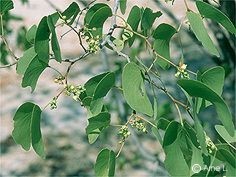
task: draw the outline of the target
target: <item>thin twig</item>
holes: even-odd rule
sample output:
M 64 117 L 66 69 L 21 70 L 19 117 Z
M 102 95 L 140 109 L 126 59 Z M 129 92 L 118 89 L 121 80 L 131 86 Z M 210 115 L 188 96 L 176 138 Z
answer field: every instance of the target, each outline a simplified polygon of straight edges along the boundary
M 120 0 L 115 0 L 115 3 L 113 9 L 113 18 L 111 22 L 110 28 L 107 35 L 103 41 L 100 45 L 100 48 L 103 48 L 107 43 L 113 48 L 115 47 L 113 43 L 110 38 L 111 38 L 111 36 L 116 28 L 117 28 L 116 17 L 117 19 L 117 13 L 120 2 Z M 130 61 L 129 58 L 130 57 L 128 57 L 124 54 L 120 52 L 117 51 L 118 55 L 122 56 L 126 58 L 128 62 Z
M 79 12 L 78 17 L 76 22 L 76 26 L 75 27 L 77 28 L 79 24 L 79 21 L 84 11 L 87 11 L 85 10 L 89 9 L 90 5 L 91 5 L 97 1 L 95 0 L 92 1 L 85 7 Z
M 138 115 L 134 115 L 136 118 L 141 119 L 151 125 L 152 127 L 157 128 L 157 126 L 148 120 Z
M 60 71 L 55 68 L 51 66 L 47 66 L 50 68 L 55 71 L 61 76 L 63 77 L 63 75 Z
M 20 60 L 19 59 L 14 53 L 11 49 L 6 39 L 2 34 L 1 36 L 0 36 L 7 48 L 7 49 L 12 57 L 16 60 Z
M 64 87 L 54 98 L 57 100 L 61 94 L 65 91 L 66 87 Z M 49 102 L 44 106 L 43 110 L 45 110 L 50 104 L 50 102 Z
M 118 158 L 124 146 L 125 142 L 122 142 L 122 143 L 116 156 L 116 158 Z
M 187 11 L 190 11 L 190 9 L 188 5 L 186 0 L 184 0 L 185 8 L 186 6 Z
M 76 21 L 75 28 L 74 26 L 75 30 L 79 25 L 79 22 L 82 15 L 84 11 L 87 11 L 85 10 L 89 9 L 90 5 L 91 5 L 95 2 L 97 1 L 95 0 L 92 1 L 85 7 L 79 12 L 78 17 Z M 60 36 L 61 39 L 70 32 L 74 30 L 72 29 L 70 29 L 64 33 Z
M 0 66 L 0 68 L 8 68 L 17 64 L 17 62 L 13 62 L 15 63 L 4 65 L 5 66 Z
M 67 62 L 70 63 L 79 61 L 85 58 L 92 53 L 90 52 L 86 52 L 88 53 L 85 53 L 82 55 L 74 59 L 69 59 L 71 58 L 65 59 L 64 58 L 63 62 Z
M 70 63 L 70 64 L 67 69 L 65 76 L 64 75 L 66 86 L 68 82 L 68 76 L 71 69 L 74 64 L 79 61 L 85 58 L 92 53 L 90 52 L 86 52 L 88 53 L 85 53 L 77 58 L 73 60 L 68 59 L 64 60 L 63 61 L 63 62 L 67 62 Z
M 81 38 L 81 30 L 77 31 L 76 29 L 66 22 L 65 24 L 69 27 L 76 33 L 79 38 L 79 42 L 81 47 L 83 48 L 84 52 L 87 52 L 87 50 L 84 46 Z
M 159 58 L 163 60 L 171 65 L 177 69 L 180 67 L 178 66 L 174 63 L 169 60 L 156 52 L 151 43 L 149 42 L 147 37 L 137 32 L 132 30 L 132 29 L 122 26 L 116 26 L 116 28 L 120 28 L 125 29 L 131 32 L 144 39 L 149 48 L 151 49 L 155 56 L 155 59 L 153 63 L 155 62 L 157 58 Z M 185 70 L 194 75 L 198 75 L 194 72 L 189 70 Z M 150 70 L 152 67 L 149 68 L 149 69 Z M 155 64 L 150 65 L 152 66 Z

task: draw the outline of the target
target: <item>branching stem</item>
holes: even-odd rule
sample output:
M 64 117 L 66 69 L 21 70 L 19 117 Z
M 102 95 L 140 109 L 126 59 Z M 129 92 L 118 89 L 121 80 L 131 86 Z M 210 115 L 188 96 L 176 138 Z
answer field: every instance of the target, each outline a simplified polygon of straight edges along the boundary
M 187 11 L 190 11 L 190 9 L 188 5 L 186 0 L 184 0 L 185 8 L 186 6 Z
M 116 156 L 116 158 L 118 158 L 124 146 L 125 142 L 122 142 L 118 152 Z
M 143 120 L 144 121 L 151 125 L 152 127 L 157 128 L 157 126 L 148 120 L 138 115 L 135 115 L 135 117 L 136 117 Z
M 17 62 L 13 62 L 15 63 L 4 65 L 5 66 L 0 66 L 1 70 L 3 68 L 8 68 L 17 64 Z
M 6 39 L 2 34 L 1 36 L 0 36 L 4 44 L 6 45 L 7 49 L 12 57 L 16 60 L 20 59 L 14 54 L 14 53 L 11 49 Z
M 163 60 L 171 65 L 177 69 L 180 67 L 178 66 L 174 63 L 169 60 L 156 52 L 151 43 L 149 42 L 147 37 L 137 32 L 132 30 L 132 29 L 122 26 L 116 26 L 116 28 L 120 28 L 125 29 L 144 39 L 149 48 L 151 49 L 155 56 L 155 58 L 153 62 L 149 68 L 148 71 L 150 71 L 154 64 L 158 57 L 159 58 Z M 197 74 L 189 70 L 186 70 L 190 73 L 194 75 L 195 75 Z

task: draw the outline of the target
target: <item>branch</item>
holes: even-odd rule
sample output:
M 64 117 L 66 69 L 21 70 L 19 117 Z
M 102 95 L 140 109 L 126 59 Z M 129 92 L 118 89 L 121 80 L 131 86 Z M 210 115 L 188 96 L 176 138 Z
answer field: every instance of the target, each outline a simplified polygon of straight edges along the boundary
M 6 45 L 7 49 L 12 57 L 16 60 L 20 60 L 19 59 L 14 53 L 11 49 L 6 39 L 2 34 L 1 36 L 0 36 L 4 44 Z
M 113 8 L 113 19 L 111 27 L 115 24 L 116 24 L 116 18 L 118 17 L 116 17 L 119 5 L 120 5 L 120 0 L 115 0 L 115 4 Z
M 79 61 L 85 58 L 92 53 L 90 52 L 86 52 L 86 53 L 73 60 L 68 59 L 64 60 L 63 61 L 63 62 L 67 62 L 70 63 L 70 64 L 67 69 L 65 76 L 64 75 L 65 80 L 65 84 L 69 83 L 68 82 L 68 76 L 71 69 L 74 64 Z
M 115 3 L 113 9 L 113 19 L 111 23 L 109 31 L 103 42 L 101 43 L 100 48 L 102 48 L 108 43 L 112 43 L 112 40 L 111 42 L 110 38 L 114 31 L 117 26 L 116 21 L 117 23 L 117 13 L 120 2 L 120 0 L 115 0 Z
M 177 69 L 179 69 L 179 66 L 178 66 L 174 63 L 169 60 L 158 53 L 156 51 L 153 47 L 151 43 L 149 41 L 146 36 L 144 36 L 141 34 L 137 32 L 132 30 L 132 29 L 122 26 L 116 26 L 116 28 L 126 29 L 126 30 L 131 32 L 145 40 L 145 41 L 148 46 L 152 51 L 155 56 L 155 58 L 153 62 L 154 63 L 157 59 L 158 58 L 159 58 L 168 63 Z M 189 70 L 185 70 L 188 71 L 190 74 L 197 75 L 195 72 Z M 155 64 L 152 64 L 151 67 L 149 67 L 148 71 L 152 69 L 150 68 Z
M 17 62 L 14 62 L 14 63 L 2 66 L 0 66 L 0 68 L 7 68 L 13 66 L 17 64 Z
M 92 1 L 87 5 L 79 12 L 78 17 L 76 21 L 75 27 L 73 28 L 77 28 L 79 26 L 80 22 L 79 22 L 82 15 L 84 11 L 88 10 L 90 6 L 91 5 L 95 2 L 97 1 L 95 0 Z M 61 39 L 62 38 L 67 34 L 73 30 L 74 29 L 71 29 L 65 32 L 65 33 L 61 35 Z
M 82 16 L 83 12 L 89 9 L 90 5 L 91 5 L 97 1 L 95 0 L 92 1 L 85 7 L 80 11 L 78 15 L 78 19 L 77 19 L 75 28 L 77 28 L 79 24 L 80 17 Z
M 87 50 L 84 46 L 82 42 L 81 35 L 81 30 L 78 31 L 80 32 L 76 31 L 76 29 L 70 25 L 65 21 L 65 23 L 67 26 L 71 28 L 71 30 L 72 30 L 76 33 L 79 38 L 79 42 L 85 53 L 86 51 L 87 53 Z
M 91 54 L 91 52 L 87 52 L 82 55 L 74 59 L 72 59 L 68 58 L 63 60 L 63 62 L 74 63 L 85 58 L 86 57 Z

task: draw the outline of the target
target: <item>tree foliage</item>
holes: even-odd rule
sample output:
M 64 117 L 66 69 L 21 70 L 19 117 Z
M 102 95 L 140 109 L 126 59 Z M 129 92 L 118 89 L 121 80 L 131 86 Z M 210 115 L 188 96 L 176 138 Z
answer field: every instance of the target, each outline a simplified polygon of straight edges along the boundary
M 95 175 L 100 176 L 114 176 L 116 160 L 119 156 L 130 134 L 130 128 L 145 133 L 153 133 L 161 144 L 166 155 L 164 163 L 166 169 L 171 176 L 208 176 L 225 175 L 222 171 L 210 171 L 211 165 L 217 163 L 226 165 L 226 177 L 232 175 L 236 169 L 235 150 L 235 128 L 231 112 L 222 96 L 225 74 L 224 68 L 219 66 L 207 69 L 203 73 L 201 67 L 197 73 L 188 70 L 183 58 L 177 65 L 172 61 L 170 53 L 170 45 L 172 37 L 180 32 L 181 25 L 178 29 L 167 23 L 162 23 L 156 27 L 155 22 L 165 13 L 148 8 L 133 6 L 130 12 L 126 11 L 128 0 L 115 0 L 113 9 L 106 3 L 98 3 L 94 1 L 82 10 L 75 1 L 63 11 L 56 9 L 54 13 L 43 16 L 38 25 L 33 24 L 26 32 L 25 37 L 30 46 L 24 50 L 24 54 L 18 59 L 9 48 L 8 53 L 16 59 L 16 72 L 22 76 L 22 87 L 30 86 L 33 92 L 37 87 L 37 82 L 45 70 L 52 69 L 60 75 L 54 81 L 63 87 L 58 95 L 54 96 L 47 106 L 43 110 L 35 103 L 27 102 L 22 104 L 17 110 L 13 119 L 14 123 L 14 128 L 12 135 L 16 143 L 21 145 L 27 152 L 32 146 L 36 153 L 43 158 L 47 158 L 47 152 L 44 152 L 44 146 L 40 128 L 41 113 L 48 106 L 52 109 L 57 108 L 57 100 L 64 93 L 80 103 L 88 111 L 88 126 L 85 128 L 89 143 L 95 143 L 104 130 L 111 126 L 112 115 L 104 100 L 109 92 L 114 88 L 121 90 L 122 98 L 129 106 L 129 115 L 126 122 L 121 126 L 117 132 L 121 138 L 119 143 L 121 147 L 116 154 L 114 150 L 106 148 L 99 153 L 95 164 Z M 198 12 L 191 10 L 186 3 L 186 19 L 188 20 L 190 29 L 208 53 L 217 57 L 222 56 L 203 22 L 208 19 L 216 22 L 224 28 L 226 33 L 236 34 L 236 27 L 225 14 L 210 4 L 197 0 L 196 5 Z M 96 54 L 104 48 L 109 48 L 119 57 L 123 57 L 126 62 L 122 67 L 121 71 L 108 71 L 104 73 L 99 73 L 83 84 L 75 84 L 68 81 L 71 69 L 74 64 L 92 54 Z M 60 49 L 60 44 L 56 30 L 59 25 L 67 26 L 78 36 L 81 47 L 85 52 L 76 59 L 64 59 Z M 204 129 L 197 115 L 210 105 L 214 106 L 221 124 L 214 126 L 221 139 L 215 145 Z M 169 71 L 170 67 L 176 69 L 176 83 L 185 96 L 184 101 L 176 99 L 164 86 L 156 82 L 157 79 L 161 80 L 158 70 L 164 70 Z M 164 92 L 176 108 L 177 117 L 172 120 L 165 118 L 157 107 L 158 101 L 156 94 L 157 90 Z M 139 42 L 150 50 L 151 65 L 148 65 L 138 58 L 138 54 L 133 56 L 125 54 L 124 49 L 132 46 L 135 42 Z M 12 0 L 1 0 L 0 16 L 1 20 L 1 38 L 5 41 L 3 18 L 14 6 Z M 67 71 L 62 73 L 49 64 L 52 59 L 62 65 L 69 63 Z M 112 22 L 109 29 L 104 29 L 104 23 Z M 118 9 L 129 17 L 118 16 Z M 191 120 L 183 118 L 183 112 L 187 113 Z M 196 164 L 200 167 L 199 171 L 193 168 Z M 115 35 L 114 30 L 119 30 L 120 35 Z M 122 25 L 117 23 L 118 18 L 122 20 Z

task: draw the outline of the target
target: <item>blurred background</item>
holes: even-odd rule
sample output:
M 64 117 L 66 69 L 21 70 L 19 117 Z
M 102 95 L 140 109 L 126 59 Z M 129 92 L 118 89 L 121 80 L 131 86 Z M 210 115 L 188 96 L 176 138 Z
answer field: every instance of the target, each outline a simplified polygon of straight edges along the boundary
M 24 89 L 20 87 L 21 83 L 21 77 L 15 73 L 15 65 L 14 67 L 0 70 L 0 144 L 1 148 L 0 171 L 0 176 L 94 176 L 93 167 L 97 154 L 102 148 L 107 147 L 118 150 L 119 146 L 117 146 L 119 139 L 117 135 L 118 129 L 113 127 L 106 130 L 93 145 L 89 145 L 85 131 L 87 123 L 87 117 L 85 109 L 81 107 L 79 103 L 64 95 L 59 98 L 58 109 L 54 110 L 46 109 L 43 114 L 41 126 L 47 155 L 46 161 L 41 159 L 32 151 L 26 152 L 19 146 L 15 144 L 11 136 L 13 125 L 13 117 L 16 110 L 23 102 L 32 101 L 43 107 L 58 93 L 59 87 L 53 81 L 57 75 L 52 71 L 46 70 L 39 79 L 35 92 L 31 94 L 29 88 Z M 218 65 L 225 67 L 226 76 L 223 96 L 230 107 L 233 117 L 235 117 L 235 36 L 232 36 L 215 23 L 207 20 L 208 31 L 221 53 L 220 58 L 209 55 L 201 46 L 185 22 L 185 8 L 183 1 L 177 0 L 172 6 L 171 2 L 166 3 L 165 0 L 129 0 L 125 18 L 134 5 L 141 7 L 150 7 L 156 11 L 160 10 L 164 13 L 156 22 L 156 26 L 161 23 L 168 23 L 177 28 L 184 21 L 181 32 L 173 37 L 171 44 L 171 56 L 175 64 L 179 62 L 182 55 L 190 70 L 196 71 L 200 68 L 206 68 Z M 132 132 L 118 160 L 116 174 L 118 176 L 164 176 L 168 175 L 163 166 L 164 154 L 159 143 L 151 133 L 143 134 Z M 28 48 L 24 38 L 26 30 L 34 24 L 38 24 L 42 17 L 55 12 L 55 7 L 63 11 L 73 0 L 14 0 L 15 8 L 7 16 L 5 27 L 9 44 L 12 49 L 17 56 L 22 56 L 22 51 Z M 76 64 L 72 70 L 69 82 L 77 84 L 84 84 L 88 79 L 97 74 L 108 70 L 113 71 L 120 71 L 126 62 L 108 49 L 105 49 Z M 124 123 L 130 111 L 119 92 L 114 89 L 107 97 L 107 102 L 112 114 L 112 122 Z M 76 35 L 72 32 L 60 39 L 61 50 L 64 58 L 76 58 L 83 53 L 78 43 Z M 217 139 L 213 127 L 218 122 L 214 108 L 210 107 L 199 115 L 206 131 L 210 134 L 212 139 Z M 157 92 L 159 116 L 171 119 L 175 119 L 176 112 L 167 97 L 162 92 Z M 171 68 L 166 71 L 160 70 L 160 74 L 168 90 L 179 98 L 183 97 L 176 90 L 175 69 Z M 235 1 L 225 0 L 208 1 L 217 6 L 235 23 Z M 149 54 L 142 45 L 136 42 L 133 48 L 126 48 L 123 52 L 131 56 L 138 56 L 149 65 L 151 61 Z M 7 54 L 3 44 L 1 43 L 1 56 L 0 61 L 2 65 L 13 62 Z M 61 65 L 55 62 L 54 66 L 64 73 L 68 65 Z M 91 0 L 77 0 L 82 10 Z M 69 29 L 65 27 L 58 29 L 58 37 L 62 35 Z M 189 0 L 190 9 L 196 10 L 194 1 Z M 113 5 L 114 1 L 98 0 L 96 2 L 104 2 Z M 120 85 L 119 76 L 118 74 L 117 85 Z M 104 28 L 107 30 L 109 26 Z

